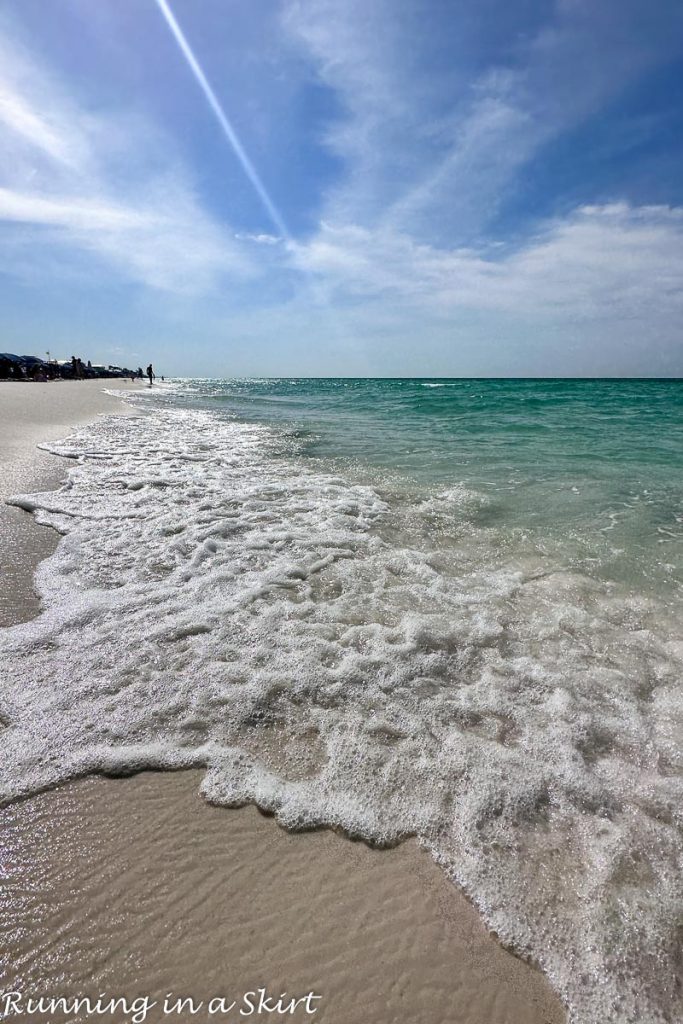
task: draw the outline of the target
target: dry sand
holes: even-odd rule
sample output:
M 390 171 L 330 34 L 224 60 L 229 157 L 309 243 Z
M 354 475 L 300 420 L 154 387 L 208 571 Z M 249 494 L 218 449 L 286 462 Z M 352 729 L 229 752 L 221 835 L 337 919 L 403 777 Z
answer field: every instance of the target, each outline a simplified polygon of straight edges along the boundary
M 0 990 L 45 995 L 113 994 L 162 1000 L 168 992 L 205 1001 L 197 1015 L 163 1016 L 161 1004 L 152 1009 L 145 1020 L 240 1020 L 241 994 L 266 987 L 269 996 L 319 994 L 312 1017 L 303 1003 L 292 1016 L 252 1013 L 259 1020 L 320 1020 L 332 1024 L 467 1024 L 560 1024 L 565 1012 L 540 972 L 505 951 L 484 927 L 476 911 L 413 840 L 391 851 L 375 851 L 329 832 L 288 835 L 252 807 L 233 812 L 209 807 L 197 796 L 198 773 L 145 774 L 127 780 L 87 779 L 0 810 Z M 32 447 L 38 441 L 65 434 L 68 426 L 122 408 L 93 382 L 40 385 L 0 384 L 2 494 L 55 486 L 69 467 Z M 9 583 L 3 564 L 2 609 L 5 622 L 27 618 L 36 611 L 29 580 L 36 562 L 54 547 L 54 535 L 36 526 L 29 515 L 4 506 L 0 510 L 0 543 L 9 553 Z M 229 1014 L 208 1016 L 208 1000 L 221 995 L 239 1002 Z M 41 1016 L 40 1020 L 130 1020 L 121 1012 L 112 1016 Z

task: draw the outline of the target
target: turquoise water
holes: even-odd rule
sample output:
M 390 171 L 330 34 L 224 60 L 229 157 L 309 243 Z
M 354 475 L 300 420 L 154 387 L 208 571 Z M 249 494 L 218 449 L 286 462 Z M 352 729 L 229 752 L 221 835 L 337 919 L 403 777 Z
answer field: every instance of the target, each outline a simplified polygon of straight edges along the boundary
M 572 562 L 601 576 L 645 587 L 679 587 L 682 581 L 675 552 L 683 539 L 683 382 L 677 380 L 285 379 L 190 381 L 186 401 L 250 421 L 269 423 L 283 430 L 305 458 L 334 463 L 342 471 L 371 478 L 375 475 L 421 489 L 461 485 L 481 495 L 482 503 L 472 514 L 477 524 L 530 532 L 539 543 L 562 541 Z

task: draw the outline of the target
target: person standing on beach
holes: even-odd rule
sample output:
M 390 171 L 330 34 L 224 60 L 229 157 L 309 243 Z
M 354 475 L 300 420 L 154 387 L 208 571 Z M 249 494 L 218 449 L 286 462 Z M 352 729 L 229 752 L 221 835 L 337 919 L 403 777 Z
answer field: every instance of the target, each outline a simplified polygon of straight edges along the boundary
M 149 386 L 151 387 L 155 376 L 151 362 L 147 368 L 146 372 L 149 379 Z

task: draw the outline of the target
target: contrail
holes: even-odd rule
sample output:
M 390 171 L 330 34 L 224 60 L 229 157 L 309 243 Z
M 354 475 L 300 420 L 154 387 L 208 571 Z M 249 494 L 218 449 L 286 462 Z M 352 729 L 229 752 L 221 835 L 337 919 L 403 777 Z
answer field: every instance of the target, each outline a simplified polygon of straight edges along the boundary
M 261 180 L 208 81 L 179 25 L 169 7 L 167 0 L 155 0 L 166 22 L 217 120 L 251 184 L 280 235 L 287 241 L 291 241 L 291 236 L 283 219 L 272 201 Z

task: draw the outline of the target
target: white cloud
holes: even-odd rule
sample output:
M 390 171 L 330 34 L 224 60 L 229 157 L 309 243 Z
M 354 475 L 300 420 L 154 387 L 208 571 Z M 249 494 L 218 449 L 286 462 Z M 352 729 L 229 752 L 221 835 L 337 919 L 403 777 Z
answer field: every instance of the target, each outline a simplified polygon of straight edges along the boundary
M 268 245 L 270 246 L 277 245 L 283 242 L 283 238 L 281 237 L 266 233 L 252 234 L 254 233 L 236 233 L 234 237 L 239 240 L 249 241 L 261 245 Z
M 325 223 L 316 237 L 292 250 L 296 264 L 326 282 L 330 302 L 385 301 L 448 316 L 462 310 L 485 311 L 542 318 L 557 317 L 576 323 L 609 317 L 611 321 L 638 318 L 646 328 L 665 317 L 683 314 L 683 209 L 655 206 L 633 208 L 623 203 L 604 206 L 584 206 L 563 220 L 550 221 L 530 242 L 515 252 L 496 246 L 484 250 L 439 248 L 416 242 L 410 236 L 390 230 L 372 231 L 356 226 L 335 227 Z
M 247 375 L 268 372 L 276 374 L 463 375 L 677 375 L 683 372 L 680 324 L 683 318 L 683 209 L 614 204 L 580 208 L 564 219 L 548 222 L 523 248 L 447 249 L 427 245 L 394 231 L 325 223 L 314 238 L 289 249 L 290 259 L 311 281 L 286 302 L 230 314 L 229 320 L 214 320 L 211 330 L 231 337 L 230 356 L 219 368 L 224 372 Z M 213 351 L 203 356 L 205 372 L 211 372 Z
M 153 220 L 149 215 L 135 211 L 128 207 L 86 198 L 58 197 L 47 198 L 31 193 L 23 193 L 0 187 L 0 219 L 22 223 L 59 226 L 77 230 L 94 232 L 125 229 L 143 229 L 152 225 Z
M 417 81 L 412 59 L 413 51 L 406 22 L 409 5 L 397 5 L 389 0 L 290 0 L 284 4 L 283 24 L 291 39 L 299 46 L 320 80 L 335 93 L 342 114 L 329 124 L 323 142 L 345 162 L 343 180 L 333 188 L 327 199 L 327 213 L 336 220 L 370 222 L 380 209 L 410 186 L 424 164 L 420 146 L 431 131 L 426 113 L 430 105 L 425 94 L 427 80 Z
M 5 229 L 2 263 L 4 271 L 39 274 L 42 260 L 54 274 L 54 248 L 62 250 L 65 261 L 71 259 L 93 271 L 92 258 L 119 277 L 151 288 L 193 295 L 210 290 L 229 277 L 243 278 L 256 272 L 253 263 L 233 234 L 208 215 L 192 189 L 170 143 L 138 118 L 85 110 L 24 51 L 0 38 L 0 200 L 0 219 L 7 224 L 22 225 L 22 231 Z M 168 168 L 162 175 L 146 168 L 160 165 L 159 156 Z M 29 262 L 24 256 L 29 245 L 35 257 Z
M 66 165 L 73 165 L 75 155 L 70 151 L 65 138 L 56 127 L 52 125 L 36 111 L 19 95 L 8 88 L 6 83 L 0 86 L 0 122 L 7 128 L 32 146 L 41 150 L 50 158 Z

